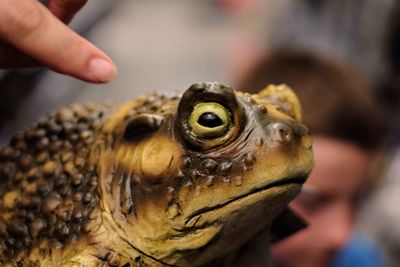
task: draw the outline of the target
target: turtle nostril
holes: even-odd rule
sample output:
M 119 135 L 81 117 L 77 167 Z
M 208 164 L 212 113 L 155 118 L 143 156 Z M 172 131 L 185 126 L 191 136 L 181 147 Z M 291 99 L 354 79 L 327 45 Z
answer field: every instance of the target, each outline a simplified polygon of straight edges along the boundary
M 275 142 L 284 143 L 289 142 L 293 140 L 293 132 L 291 128 L 287 125 L 285 123 L 277 122 L 275 123 L 269 124 L 267 127 L 267 133 L 269 136 L 271 141 Z
M 283 125 L 285 125 L 290 129 L 293 136 L 300 138 L 304 136 L 309 135 L 309 130 L 306 126 L 302 124 L 297 122 L 291 121 L 292 122 L 287 122 Z
M 279 129 L 279 133 L 282 139 L 282 140 L 287 141 L 291 140 L 290 139 L 290 129 L 289 129 L 286 127 L 282 127 Z

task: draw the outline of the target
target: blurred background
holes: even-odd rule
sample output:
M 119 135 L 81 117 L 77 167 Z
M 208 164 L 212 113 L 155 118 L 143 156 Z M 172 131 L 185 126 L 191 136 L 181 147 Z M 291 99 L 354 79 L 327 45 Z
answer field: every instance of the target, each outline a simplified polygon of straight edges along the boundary
M 183 91 L 196 81 L 216 81 L 234 86 L 238 85 L 253 67 L 264 55 L 280 49 L 299 50 L 325 57 L 349 67 L 359 74 L 371 90 L 389 124 L 387 131 L 382 141 L 379 178 L 374 184 L 374 190 L 363 202 L 356 228 L 367 235 L 383 250 L 389 266 L 400 266 L 400 183 L 400 151 L 398 147 L 400 140 L 400 92 L 400 2 L 395 0 L 351 0 L 345 1 L 323 0 L 171 0 L 167 3 L 163 0 L 91 0 L 76 17 L 71 26 L 111 56 L 119 69 L 119 73 L 113 82 L 103 85 L 92 85 L 46 70 L 0 71 L 0 144 L 4 145 L 13 133 L 30 125 L 42 115 L 58 107 L 81 102 L 110 100 L 119 103 L 155 91 Z M 244 90 L 249 88 L 235 88 Z

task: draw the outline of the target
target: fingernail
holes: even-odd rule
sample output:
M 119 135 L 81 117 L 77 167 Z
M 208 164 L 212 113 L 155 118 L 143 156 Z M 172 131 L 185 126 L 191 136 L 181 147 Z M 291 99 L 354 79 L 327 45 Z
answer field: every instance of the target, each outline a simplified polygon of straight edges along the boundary
M 96 80 L 99 82 L 107 82 L 113 79 L 117 72 L 116 68 L 111 62 L 101 58 L 95 58 L 90 60 L 89 65 L 89 70 L 91 74 L 94 78 Z

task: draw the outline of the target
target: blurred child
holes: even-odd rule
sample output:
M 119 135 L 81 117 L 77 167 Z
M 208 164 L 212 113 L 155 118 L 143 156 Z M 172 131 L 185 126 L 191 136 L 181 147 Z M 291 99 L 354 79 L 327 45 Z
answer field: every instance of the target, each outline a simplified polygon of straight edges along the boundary
M 274 245 L 272 249 L 272 256 L 278 267 L 319 267 L 330 266 L 335 256 L 348 242 L 352 235 L 358 206 L 362 200 L 361 196 L 372 184 L 373 175 L 372 168 L 385 138 L 385 122 L 378 105 L 365 82 L 349 68 L 312 54 L 290 51 L 277 51 L 259 61 L 250 71 L 237 88 L 254 93 L 260 90 L 270 83 L 277 84 L 285 83 L 295 90 L 303 107 L 304 124 L 308 126 L 313 136 L 314 144 L 315 167 L 299 196 L 290 204 L 291 208 L 308 222 L 309 226 Z M 368 262 L 381 263 L 380 254 L 361 253 L 361 258 L 366 258 Z

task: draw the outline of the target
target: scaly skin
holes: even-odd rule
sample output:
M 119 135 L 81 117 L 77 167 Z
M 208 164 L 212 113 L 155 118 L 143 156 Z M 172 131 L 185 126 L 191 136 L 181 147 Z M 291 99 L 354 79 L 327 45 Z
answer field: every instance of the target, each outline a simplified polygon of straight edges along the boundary
M 9 145 L 0 150 L 0 266 L 11 266 L 231 266 L 239 263 L 236 258 L 246 259 L 252 244 L 259 244 L 256 234 L 261 231 L 266 232 L 273 219 L 297 193 L 312 167 L 311 140 L 301 122 L 301 110 L 297 99 L 288 87 L 269 87 L 258 95 L 243 94 L 216 83 L 200 83 L 192 85 L 181 97 L 156 94 L 140 98 L 119 107 L 108 105 L 91 104 L 83 106 L 77 105 L 62 109 L 42 119 L 32 127 L 14 136 Z M 241 266 L 250 266 L 248 261 Z

